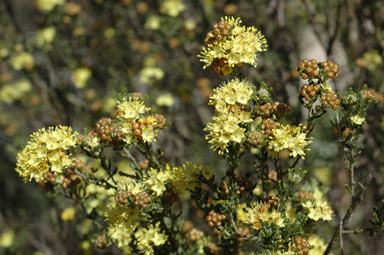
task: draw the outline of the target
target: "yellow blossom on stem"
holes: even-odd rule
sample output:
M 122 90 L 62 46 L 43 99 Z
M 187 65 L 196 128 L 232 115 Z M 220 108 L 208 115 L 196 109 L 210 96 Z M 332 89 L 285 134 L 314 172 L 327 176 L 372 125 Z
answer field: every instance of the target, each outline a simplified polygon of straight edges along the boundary
M 161 231 L 160 224 L 160 222 L 158 222 L 154 225 L 150 225 L 146 228 L 140 228 L 136 231 L 135 235 L 136 241 L 136 245 L 140 253 L 147 255 L 153 255 L 154 253 L 153 246 L 158 246 L 163 245 L 166 241 L 168 237 L 164 232 L 165 231 Z
M 48 171 L 61 173 L 64 168 L 71 166 L 74 160 L 71 158 L 71 154 L 68 152 L 70 148 L 75 147 L 78 133 L 72 131 L 71 127 L 61 126 L 51 127 L 47 129 L 43 128 L 31 135 L 31 139 L 26 147 L 18 154 L 17 158 L 18 158 L 16 170 L 24 179 L 25 181 L 34 179 L 38 181 L 43 179 L 44 174 L 50 172 Z
M 229 31 L 225 31 L 224 36 L 221 35 L 206 46 L 198 56 L 205 65 L 204 68 L 208 67 L 216 60 L 221 59 L 225 59 L 226 65 L 233 68 L 236 65 L 240 65 L 244 63 L 250 64 L 256 67 L 257 63 L 256 62 L 257 53 L 264 51 L 266 51 L 267 43 L 264 35 L 254 27 L 241 26 L 242 21 L 238 18 L 230 17 L 225 17 L 221 19 L 221 23 L 230 28 Z
M 290 152 L 290 156 L 295 157 L 299 155 L 304 159 L 305 153 L 305 147 L 311 143 L 311 141 L 307 139 L 306 133 L 302 131 L 302 127 L 300 126 L 297 127 L 288 125 L 279 125 L 278 128 L 272 130 L 273 134 L 269 139 L 270 139 L 268 147 L 272 152 L 279 152 L 287 148 Z

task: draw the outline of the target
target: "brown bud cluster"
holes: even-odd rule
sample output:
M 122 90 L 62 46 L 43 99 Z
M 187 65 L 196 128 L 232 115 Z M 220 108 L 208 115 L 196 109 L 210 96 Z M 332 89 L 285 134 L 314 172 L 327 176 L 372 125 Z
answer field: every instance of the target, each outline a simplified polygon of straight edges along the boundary
M 43 179 L 40 181 L 38 182 L 41 184 L 48 184 L 46 183 L 55 184 L 56 182 L 56 180 L 59 174 L 56 172 L 48 172 L 43 175 Z
M 120 127 L 114 124 L 113 123 L 112 119 L 104 117 L 102 118 L 96 122 L 95 129 L 89 133 L 90 138 L 91 137 L 97 137 L 101 140 L 99 141 L 106 143 L 111 144 L 115 146 L 122 143 L 123 141 L 124 136 L 122 131 Z
M 205 44 L 211 44 L 215 41 L 222 41 L 224 37 L 228 36 L 231 31 L 232 27 L 232 25 L 224 21 L 220 21 L 219 23 L 213 25 L 212 30 L 212 31 L 207 33 L 206 36 L 205 41 L 204 39 Z
M 332 79 L 333 78 L 337 78 L 338 76 L 339 66 L 330 60 L 321 63 L 323 70 L 327 73 L 327 77 Z
M 212 61 L 212 65 L 211 69 L 212 71 L 221 75 L 224 76 L 232 72 L 232 67 L 227 64 L 227 59 L 225 58 L 222 58 L 218 59 L 214 59 L 213 63 Z
M 273 134 L 272 130 L 278 128 L 278 123 L 271 119 L 263 119 L 262 124 L 262 128 L 263 132 L 269 136 L 271 136 Z
M 290 108 L 287 104 L 281 103 L 276 101 L 276 102 L 273 103 L 272 108 L 277 116 L 280 117 L 289 112 L 290 112 L 291 109 Z
M 295 243 L 291 245 L 295 248 L 297 252 L 297 255 L 308 255 L 311 247 L 307 239 L 300 237 L 296 237 L 295 239 Z
M 338 96 L 335 92 L 329 91 L 327 92 L 321 96 L 321 102 L 323 107 L 326 108 L 331 108 L 334 110 L 336 110 L 339 106 L 341 102 Z
M 266 198 L 266 206 L 269 208 L 276 208 L 278 205 L 280 201 L 280 199 L 276 196 L 270 196 Z
M 143 192 L 139 192 L 139 193 L 134 195 L 134 205 L 137 206 L 141 207 L 145 209 L 146 208 L 148 204 L 152 202 L 152 198 L 147 194 L 149 193 Z
M 305 59 L 300 63 L 299 67 L 298 67 L 301 72 L 302 70 L 301 77 L 301 78 L 305 80 L 311 78 L 309 77 L 316 78 L 319 76 L 319 71 L 318 62 L 314 59 L 309 59 L 311 60 Z
M 72 169 L 67 168 L 63 173 L 64 177 L 62 183 L 62 187 L 65 188 L 75 188 L 81 181 L 81 177 L 75 173 L 76 172 Z
M 248 134 L 248 136 L 247 140 L 250 144 L 255 145 L 262 144 L 264 141 L 263 133 L 257 130 L 254 130 L 252 131 Z
M 242 243 L 244 242 L 249 238 L 245 237 L 248 236 L 250 233 L 250 229 L 247 227 L 240 227 L 238 228 L 238 232 L 241 236 L 242 234 L 242 237 L 240 237 L 237 239 L 239 243 Z
M 218 246 L 214 243 L 212 242 L 208 242 L 205 247 L 204 249 L 205 253 L 205 254 L 210 255 L 218 255 L 219 250 Z
M 220 189 L 223 194 L 228 195 L 230 194 L 230 190 L 226 181 L 222 181 L 220 185 Z
M 95 241 L 95 245 L 97 248 L 102 249 L 106 248 L 107 243 L 106 236 L 104 234 L 100 234 L 102 235 L 99 235 Z
M 298 192 L 297 195 L 296 201 L 299 201 L 312 199 L 314 198 L 314 194 L 311 192 Z
M 148 159 L 144 159 L 146 160 L 143 160 L 139 162 L 138 163 L 139 167 L 142 169 L 147 169 L 150 165 L 150 161 Z
M 265 104 L 260 106 L 257 112 L 260 115 L 265 117 L 269 117 L 271 116 L 273 112 L 272 113 L 273 108 L 272 104 L 268 102 L 268 103 Z
M 204 236 L 204 232 L 201 231 L 195 228 L 193 228 L 193 229 L 189 231 L 186 235 L 186 238 L 190 241 L 197 241 L 203 238 Z
M 214 211 L 210 211 L 208 216 L 206 216 L 206 221 L 207 221 L 209 226 L 212 227 L 216 226 L 219 227 L 222 225 L 222 221 L 226 219 L 226 216 L 215 212 Z
M 157 128 L 162 129 L 164 128 L 166 124 L 166 120 L 164 116 L 160 114 L 154 114 L 153 117 L 154 117 L 156 121 L 154 122 L 156 123 L 155 126 Z
M 238 196 L 239 195 L 244 191 L 251 186 L 250 182 L 246 178 L 242 177 L 238 177 L 236 180 L 237 185 L 238 183 L 239 189 L 237 192 Z
M 306 84 L 302 86 L 299 92 L 300 96 L 302 96 L 305 100 L 309 101 L 311 99 L 315 97 L 320 90 L 320 85 L 316 84 Z
M 129 198 L 133 195 L 130 192 L 122 190 L 119 190 L 116 195 L 115 198 L 115 200 L 118 204 L 125 205 L 129 203 Z
M 368 88 L 370 89 L 365 89 L 360 91 L 360 92 L 365 99 L 371 99 L 376 98 L 378 102 L 384 103 L 384 98 L 383 94 L 380 93 L 375 90 L 376 89 Z

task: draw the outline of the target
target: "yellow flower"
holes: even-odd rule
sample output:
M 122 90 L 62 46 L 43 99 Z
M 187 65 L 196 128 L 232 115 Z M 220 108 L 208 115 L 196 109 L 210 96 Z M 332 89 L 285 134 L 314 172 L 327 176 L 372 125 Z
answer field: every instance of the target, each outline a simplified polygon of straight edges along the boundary
M 11 247 L 14 242 L 15 232 L 11 229 L 8 230 L 0 234 L 0 247 L 4 248 L 8 248 Z
M 23 69 L 30 70 L 34 67 L 35 64 L 34 59 L 32 55 L 26 52 L 21 52 L 11 58 L 10 61 L 10 62 L 15 70 L 19 70 Z
M 136 241 L 136 246 L 140 253 L 147 255 L 153 255 L 154 253 L 153 246 L 159 246 L 164 244 L 168 238 L 164 231 L 161 231 L 160 226 L 160 222 L 158 222 L 154 225 L 150 224 L 152 225 L 147 226 L 147 228 L 140 228 L 136 231 L 135 235 Z
M 44 12 L 49 12 L 53 10 L 57 5 L 61 5 L 65 3 L 65 0 L 36 0 L 36 5 L 38 8 L 40 10 Z
M 61 214 L 61 219 L 64 221 L 70 221 L 74 220 L 76 211 L 75 208 L 71 207 L 67 207 L 66 210 L 65 208 Z
M 31 135 L 31 139 L 23 150 L 18 153 L 18 158 L 16 170 L 24 179 L 25 181 L 34 179 L 37 180 L 42 180 L 45 173 L 49 172 L 49 171 L 61 173 L 63 169 L 70 166 L 73 162 L 71 155 L 67 152 L 70 148 L 75 147 L 78 133 L 72 131 L 71 127 L 60 126 L 55 127 L 51 127 L 46 130 L 45 128 L 39 130 Z
M 0 88 L 0 100 L 5 102 L 7 103 L 11 103 L 18 100 L 22 99 L 24 95 L 25 95 L 30 91 L 31 91 L 32 87 L 31 83 L 27 80 L 22 79 L 12 84 L 6 84 Z
M 323 240 L 319 238 L 320 237 L 314 234 L 311 234 L 308 240 L 311 246 L 313 246 L 314 247 L 310 250 L 310 254 L 313 255 L 322 255 L 326 249 L 327 247 L 327 246 Z
M 149 111 L 151 109 L 146 107 L 143 101 L 138 98 L 134 97 L 130 97 L 127 99 L 124 98 L 122 102 L 119 101 L 117 106 L 118 112 L 118 118 L 130 121 L 138 119 L 140 116 L 140 114 L 144 114 L 144 113 Z
M 164 77 L 164 73 L 162 69 L 157 67 L 153 67 L 149 66 L 150 67 L 146 67 L 141 70 L 139 76 L 140 74 L 140 81 L 146 84 L 151 84 L 155 81 L 159 81 L 160 80 Z
M 51 26 L 49 27 L 48 27 L 38 31 L 36 41 L 37 45 L 41 47 L 50 45 L 54 39 L 56 35 L 56 31 L 55 27 Z
M 332 219 L 333 211 L 331 207 L 327 201 L 325 200 L 323 195 L 317 187 L 314 192 L 314 194 L 313 199 L 305 200 L 301 203 L 302 207 L 304 207 L 308 212 L 308 217 L 313 220 L 316 221 L 323 220 L 327 221 L 331 221 Z
M 175 102 L 173 95 L 170 93 L 163 93 L 165 94 L 161 94 L 156 100 L 156 104 L 160 106 L 172 107 L 170 106 L 174 105 L 174 100 Z
M 353 124 L 358 125 L 362 125 L 365 121 L 365 117 L 363 117 L 357 114 L 357 115 L 352 116 L 350 119 Z
M 225 59 L 228 66 L 232 68 L 236 65 L 247 63 L 257 67 L 256 58 L 258 52 L 266 51 L 267 43 L 263 35 L 254 27 L 249 27 L 241 26 L 242 21 L 238 18 L 236 19 L 232 17 L 225 17 L 220 20 L 230 28 L 227 35 L 221 38 L 221 40 L 215 40 L 207 45 L 198 56 L 205 64 L 204 68 L 208 67 L 216 60 L 221 59 Z
M 160 9 L 160 13 L 174 17 L 176 17 L 180 14 L 179 13 L 185 10 L 185 6 L 181 0 L 166 0 L 161 4 Z
M 290 156 L 297 157 L 299 154 L 303 159 L 305 155 L 304 149 L 307 145 L 311 143 L 311 141 L 307 139 L 306 134 L 302 130 L 301 126 L 296 127 L 288 125 L 280 125 L 277 129 L 272 130 L 273 134 L 270 138 L 269 142 L 268 147 L 272 152 L 278 152 L 287 148 L 290 152 Z
M 171 181 L 171 176 L 169 171 L 163 171 L 152 168 L 147 172 L 144 183 L 147 184 L 154 193 L 157 196 L 161 196 L 166 189 L 166 184 Z
M 91 70 L 90 70 L 87 68 L 79 68 L 75 70 L 75 71 L 72 75 L 71 79 L 75 86 L 80 89 L 84 88 L 87 84 L 87 82 L 90 78 L 92 74 Z

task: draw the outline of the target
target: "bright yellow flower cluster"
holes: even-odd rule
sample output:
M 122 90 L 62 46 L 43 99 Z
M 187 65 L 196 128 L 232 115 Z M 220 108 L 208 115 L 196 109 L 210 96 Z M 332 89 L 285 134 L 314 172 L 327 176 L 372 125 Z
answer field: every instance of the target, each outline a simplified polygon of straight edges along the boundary
M 318 236 L 314 234 L 311 234 L 308 240 L 310 244 L 313 248 L 310 250 L 310 254 L 313 255 L 322 255 L 326 249 L 327 247 L 326 243 Z
M 278 227 L 284 227 L 284 220 L 280 212 L 275 209 L 271 209 L 267 204 L 263 203 L 259 203 L 255 202 L 249 207 L 245 204 L 239 204 L 237 207 L 237 217 L 239 222 L 249 225 L 256 230 L 260 230 L 263 226 L 263 222 L 268 222 L 269 224 L 274 223 Z
M 168 237 L 164 232 L 165 231 L 161 231 L 160 225 L 160 221 L 154 225 L 150 224 L 147 228 L 140 228 L 136 231 L 135 235 L 136 241 L 136 245 L 140 253 L 147 255 L 153 255 L 154 253 L 153 246 L 158 246 L 163 245 L 166 241 Z
M 199 175 L 201 175 L 207 179 L 211 178 L 213 175 L 213 168 L 204 165 L 200 163 L 196 163 L 186 162 L 180 167 L 166 165 L 166 170 L 170 172 L 173 187 L 174 187 L 176 192 L 181 196 L 187 197 L 190 195 L 190 191 L 194 191 L 199 184 L 198 179 Z
M 34 179 L 38 181 L 43 179 L 44 174 L 50 171 L 61 173 L 64 168 L 71 166 L 73 160 L 68 150 L 76 145 L 78 132 L 72 132 L 71 127 L 61 126 L 51 127 L 47 129 L 43 128 L 31 135 L 31 139 L 23 150 L 24 151 L 19 152 L 17 158 L 18 158 L 16 170 L 24 179 L 25 181 Z
M 332 209 L 328 202 L 323 198 L 323 194 L 316 188 L 314 194 L 313 199 L 305 200 L 302 204 L 303 207 L 308 210 L 308 217 L 313 220 L 316 221 L 323 220 L 327 221 L 331 221 L 332 219 L 333 210 Z
M 36 5 L 38 8 L 39 9 L 44 12 L 49 12 L 53 10 L 57 5 L 63 5 L 65 2 L 65 0 L 36 0 Z
M 156 170 L 158 169 L 151 168 L 146 174 L 144 181 L 144 183 L 148 185 L 156 197 L 161 196 L 166 189 L 166 184 L 170 181 L 172 177 L 171 176 L 170 171 Z
M 140 211 L 137 207 L 127 207 L 117 204 L 113 199 L 112 203 L 107 206 L 105 213 L 105 218 L 110 224 L 108 228 L 108 232 L 111 237 L 116 241 L 118 247 L 126 250 L 130 246 L 132 239 L 132 234 L 134 233 L 135 229 L 138 225 L 139 220 L 141 216 Z
M 305 147 L 312 142 L 307 139 L 306 133 L 302 131 L 302 127 L 300 126 L 297 127 L 288 125 L 280 125 L 279 128 L 273 130 L 273 134 L 270 138 L 268 149 L 275 153 L 276 153 L 287 148 L 290 152 L 290 156 L 297 157 L 299 154 L 303 159 L 305 155 Z
M 266 51 L 267 43 L 265 37 L 254 27 L 241 26 L 241 22 L 240 18 L 235 19 L 234 17 L 225 17 L 221 19 L 225 24 L 229 24 L 231 28 L 228 34 L 220 40 L 215 40 L 207 45 L 200 54 L 201 61 L 205 63 L 204 68 L 209 67 L 216 59 L 226 59 L 226 64 L 232 68 L 236 65 L 247 63 L 257 67 L 256 58 L 258 52 Z
M 129 144 L 135 142 L 139 139 L 145 142 L 149 143 L 155 140 L 158 130 L 156 129 L 157 119 L 153 116 L 147 116 L 143 115 L 150 111 L 150 108 L 145 106 L 144 102 L 140 98 L 136 96 L 132 96 L 127 99 L 124 98 L 122 102 L 118 102 L 117 109 L 117 115 L 118 119 L 122 121 L 121 125 L 121 129 L 124 135 L 125 142 Z
M 20 52 L 12 57 L 10 60 L 10 62 L 15 70 L 19 70 L 23 69 L 30 70 L 34 67 L 35 63 L 34 59 L 32 55 L 26 52 Z
M 217 115 L 212 118 L 213 122 L 208 123 L 204 130 L 208 132 L 206 137 L 212 145 L 211 148 L 214 150 L 218 149 L 220 154 L 227 152 L 227 148 L 230 142 L 240 143 L 245 137 L 246 128 L 242 127 L 244 124 L 252 122 L 251 113 L 247 106 L 248 101 L 250 100 L 253 92 L 253 85 L 246 80 L 240 80 L 235 78 L 226 83 L 222 86 L 214 90 L 214 94 L 210 98 L 209 104 L 214 105 L 217 112 Z

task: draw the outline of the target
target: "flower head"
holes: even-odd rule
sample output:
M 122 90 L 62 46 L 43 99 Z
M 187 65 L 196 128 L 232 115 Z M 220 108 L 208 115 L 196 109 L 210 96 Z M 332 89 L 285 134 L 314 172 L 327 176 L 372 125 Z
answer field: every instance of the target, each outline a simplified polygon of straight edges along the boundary
M 297 157 L 299 154 L 303 159 L 305 155 L 305 147 L 312 142 L 307 139 L 306 133 L 302 131 L 302 127 L 300 126 L 296 127 L 288 125 L 281 125 L 277 128 L 272 130 L 273 135 L 270 138 L 269 144 L 268 148 L 273 152 L 278 152 L 287 148 L 290 152 L 290 156 Z
M 160 222 L 159 222 L 154 225 L 150 225 L 146 228 L 140 228 L 136 231 L 135 235 L 136 241 L 136 245 L 141 254 L 150 255 L 154 254 L 153 246 L 159 246 L 164 244 L 168 238 L 164 231 L 161 231 L 160 226 Z
M 64 168 L 71 166 L 73 160 L 68 150 L 76 145 L 78 132 L 72 132 L 71 127 L 61 126 L 56 127 L 50 127 L 47 129 L 43 128 L 31 135 L 31 139 L 26 147 L 18 154 L 18 158 L 16 171 L 26 180 L 30 180 L 32 179 L 39 180 L 43 179 L 44 174 L 48 173 L 49 171 L 61 173 Z
M 218 63 L 218 65 L 224 75 L 231 72 L 231 69 L 236 65 L 241 65 L 244 63 L 250 64 L 256 67 L 256 58 L 258 52 L 266 51 L 267 43 L 263 35 L 254 27 L 241 26 L 241 18 L 225 17 L 218 23 L 213 26 L 213 33 L 208 33 L 206 41 L 207 45 L 198 56 L 200 57 L 201 61 L 205 63 L 204 69 L 214 63 Z

